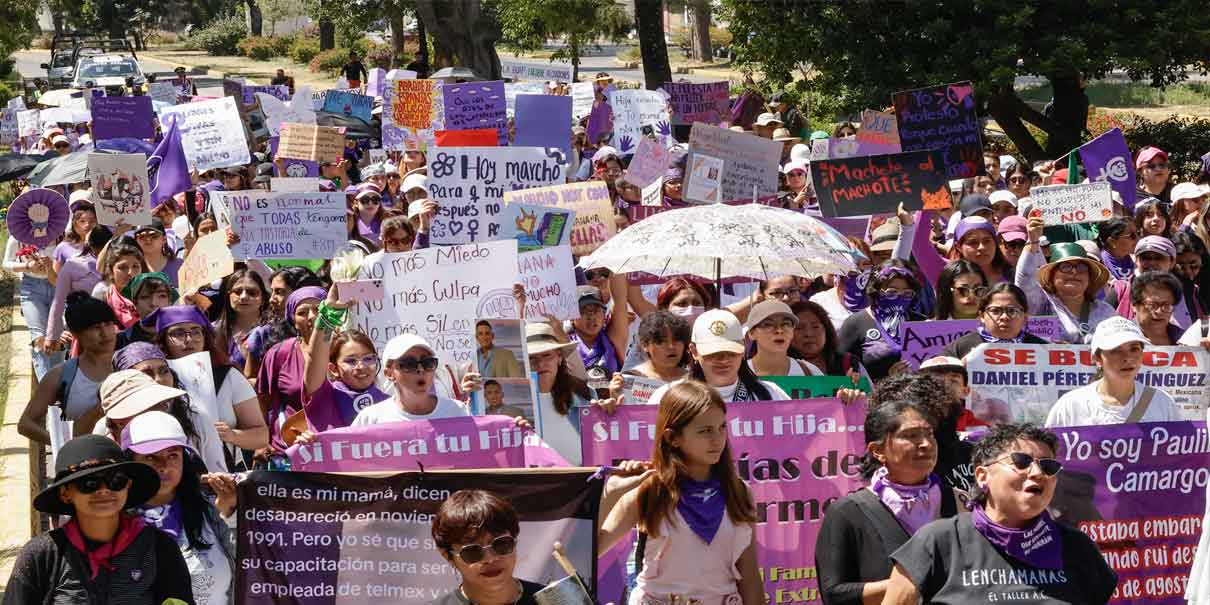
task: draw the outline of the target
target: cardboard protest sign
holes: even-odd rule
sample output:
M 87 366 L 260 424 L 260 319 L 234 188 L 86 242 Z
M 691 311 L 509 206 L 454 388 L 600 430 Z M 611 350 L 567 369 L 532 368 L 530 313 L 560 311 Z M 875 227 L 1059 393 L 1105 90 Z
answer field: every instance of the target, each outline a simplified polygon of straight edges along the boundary
M 165 117 L 170 114 L 178 114 L 184 152 L 191 168 L 201 172 L 215 168 L 250 164 L 250 155 L 243 122 L 240 117 L 234 98 L 224 97 L 217 99 L 189 103 L 163 108 L 159 113 L 161 123 L 165 123 Z
M 688 168 L 685 181 L 686 185 L 683 191 L 683 198 L 686 200 L 705 203 L 719 203 L 723 201 L 722 195 L 722 181 L 724 170 L 724 160 L 699 153 L 693 153 L 688 160 Z
M 553 247 L 518 253 L 518 271 L 519 281 L 526 290 L 526 302 L 525 317 L 535 320 L 550 315 L 560 319 L 575 319 L 579 317 L 579 308 L 574 267 L 571 250 L 567 245 Z
M 624 373 L 623 378 L 622 392 L 619 403 L 623 405 L 647 405 L 655 391 L 665 384 L 663 381 Z
M 1073 345 L 983 344 L 965 358 L 971 392 L 967 405 L 977 417 L 989 423 L 1014 422 L 1043 423 L 1054 404 L 1064 393 L 1092 382 L 1097 369 L 1088 345 Z M 1161 388 L 1173 398 L 1188 420 L 1204 419 L 1210 399 L 1206 381 L 1210 365 L 1210 354 L 1199 347 L 1171 347 L 1151 346 L 1144 350 L 1141 369 L 1136 380 L 1142 384 Z
M 572 67 L 570 63 L 562 62 L 557 63 L 553 61 L 543 64 L 524 63 L 516 61 L 502 60 L 501 64 L 502 76 L 516 80 L 532 80 L 568 82 L 572 80 Z M 543 81 L 538 83 L 544 85 Z
M 147 225 L 151 223 L 150 202 L 151 187 L 149 183 L 146 155 L 140 154 L 123 154 L 89 153 L 88 158 L 88 178 L 92 184 L 91 197 L 97 216 L 97 222 L 104 225 L 116 225 L 120 220 L 129 225 Z
M 500 239 L 515 239 L 518 243 L 518 251 L 522 252 L 568 244 L 574 223 L 575 212 L 569 209 L 518 203 L 511 203 L 506 206 L 501 220 Z
M 755 191 L 756 197 L 777 196 L 782 144 L 751 134 L 734 132 L 727 129 L 700 123 L 692 125 L 690 136 L 690 163 L 695 153 L 723 160 L 721 200 L 751 200 Z M 686 189 L 690 186 L 692 178 L 688 177 L 685 184 Z
M 902 151 L 939 150 L 947 179 L 969 178 L 987 173 L 982 159 L 981 124 L 977 116 L 973 87 L 970 80 L 956 83 L 898 92 L 893 95 L 893 101 Z
M 895 116 L 889 113 L 867 109 L 862 112 L 861 126 L 856 135 L 856 140 L 864 144 L 869 144 L 888 147 L 886 151 L 880 151 L 879 155 L 889 153 L 897 153 L 902 152 L 897 123 Z
M 1127 210 L 1133 210 L 1137 194 L 1135 165 L 1129 148 L 1120 129 L 1114 128 L 1104 133 L 1095 139 L 1086 143 L 1079 148 L 1080 160 L 1084 167 L 1090 181 L 1106 181 L 1120 195 Z
M 747 483 L 755 503 L 757 517 L 755 541 L 759 562 L 770 571 L 763 576 L 765 592 L 774 602 L 789 603 L 795 599 L 790 595 L 811 594 L 819 588 L 815 573 L 800 573 L 814 568 L 816 540 L 826 505 L 867 484 L 860 474 L 860 461 L 865 452 L 864 433 L 865 405 L 843 405 L 836 399 L 816 399 L 807 401 L 763 402 L 759 405 L 736 405 L 728 408 L 729 442 L 739 477 Z M 586 466 L 611 465 L 623 459 L 649 459 L 653 450 L 658 405 L 622 405 L 610 416 L 595 406 L 581 410 L 583 462 Z M 623 570 L 628 550 L 615 549 L 601 561 L 598 602 L 620 602 L 617 597 L 625 580 L 617 581 L 619 569 L 610 564 L 619 560 Z
M 148 83 L 148 95 L 153 101 L 173 105 L 177 104 L 178 100 L 177 90 L 171 81 L 157 81 Z
M 544 149 L 529 147 L 454 147 L 432 149 L 428 155 L 429 192 L 432 198 L 440 203 L 439 213 L 433 219 L 429 232 L 433 244 L 455 244 L 496 239 L 500 233 L 500 215 L 508 192 L 565 181 L 565 168 Z
M 178 272 L 179 292 L 183 297 L 196 292 L 198 288 L 221 279 L 234 272 L 234 261 L 231 251 L 227 246 L 226 233 L 220 230 L 199 238 L 180 267 Z
M 730 119 L 730 82 L 723 81 L 710 83 L 667 82 L 661 87 L 669 96 L 669 102 L 672 108 L 672 125 L 690 125 L 697 122 L 715 125 Z
M 612 91 L 608 96 L 613 118 L 613 136 L 612 143 L 622 155 L 633 153 L 642 137 L 652 135 L 667 137 L 671 135 L 671 116 L 669 115 L 666 96 L 658 91 L 630 89 Z
M 943 354 L 944 348 L 957 339 L 978 329 L 979 320 L 933 320 L 904 322 L 902 359 L 908 361 L 915 368 L 919 368 L 920 363 L 926 360 Z M 1056 316 L 1035 316 L 1028 318 L 1025 330 L 1031 334 L 1052 341 L 1062 328 Z
M 1101 181 L 1079 184 L 1039 186 L 1030 189 L 1030 198 L 1033 210 L 1041 212 L 1045 225 L 1056 225 L 1105 221 L 1113 216 L 1112 186 L 1109 182 Z
M 592 584 L 596 566 L 595 551 L 596 517 L 603 481 L 590 479 L 593 469 L 517 469 L 473 472 L 433 470 L 427 463 L 422 471 L 377 478 L 323 473 L 254 471 L 238 484 L 238 522 L 234 603 L 249 605 L 275 605 L 286 602 L 319 605 L 425 605 L 459 588 L 459 575 L 436 548 L 431 535 L 432 520 L 443 501 L 456 491 L 470 488 L 489 491 L 511 503 L 519 516 L 522 548 L 518 548 L 513 576 L 544 584 L 567 576 L 551 555 L 554 542 L 562 543 L 569 558 Z M 452 458 L 471 447 L 471 440 L 488 438 L 498 445 L 503 438 L 499 432 L 485 430 L 461 434 L 434 433 L 430 445 L 438 451 L 432 458 Z M 371 447 L 342 451 L 345 456 L 368 457 L 418 445 L 386 435 Z M 404 431 L 402 424 L 380 426 Z
M 573 254 L 579 256 L 591 253 L 616 233 L 616 223 L 614 222 L 608 189 L 603 181 L 588 181 L 526 190 L 506 192 L 503 197 L 505 204 L 520 203 L 569 209 L 575 211 L 575 220 L 569 239 Z
M 284 193 L 273 193 L 258 191 L 236 191 L 232 192 L 216 192 L 225 215 L 224 219 L 215 218 L 224 226 L 229 225 L 241 239 L 233 248 L 232 254 L 241 259 L 330 259 L 348 239 L 345 196 L 342 192 Z
M 445 130 L 497 129 L 499 145 L 508 145 L 508 127 L 504 86 L 502 81 L 483 82 L 449 83 L 445 84 L 442 89 L 444 108 Z
M 794 399 L 807 399 L 835 397 L 839 389 L 858 389 L 867 394 L 871 392 L 871 385 L 868 378 L 861 378 L 856 385 L 849 376 L 762 376 L 761 379 L 774 383 L 781 388 Z
M 942 171 L 939 152 L 921 151 L 889 155 L 813 161 L 811 171 L 822 214 L 827 217 L 846 216 L 860 216 L 889 213 L 893 214 L 901 202 L 906 210 L 930 209 L 950 206 L 951 200 L 947 181 Z
M 332 90 L 325 96 L 323 111 L 325 112 L 357 118 L 368 124 L 372 118 L 371 114 L 374 103 L 374 97 L 353 92 Z
M 320 126 L 312 124 L 290 124 L 282 124 L 281 137 L 278 148 L 277 157 L 317 161 L 333 161 L 343 157 L 345 146 L 345 137 L 343 128 Z
M 560 149 L 565 159 L 563 163 L 570 163 L 572 151 L 571 144 L 572 100 L 569 96 L 524 94 L 518 96 L 515 118 L 515 133 L 513 144 L 519 146 L 550 148 Z
M 662 177 L 667 169 L 671 159 L 671 154 L 666 146 L 648 137 L 643 137 L 639 144 L 636 152 L 625 172 L 625 180 L 641 189 L 648 186 Z
M 275 193 L 294 192 L 318 192 L 320 179 L 316 177 L 272 177 L 270 183 L 270 190 Z
M 496 129 L 474 129 L 472 130 L 439 130 L 434 133 L 436 147 L 498 147 L 499 137 Z
M 145 139 L 155 138 L 154 114 L 151 96 L 117 96 L 97 98 L 92 105 L 92 131 L 94 140 L 99 141 L 115 138 L 127 137 Z
M 350 310 L 352 326 L 366 333 L 380 352 L 392 337 L 404 333 L 418 334 L 427 340 L 443 363 L 459 368 L 474 360 L 475 343 L 469 335 L 475 320 L 485 318 L 517 318 L 518 314 L 512 292 L 517 280 L 517 255 L 515 242 L 510 240 L 455 246 L 442 246 L 402 253 L 385 253 L 373 261 L 362 264 L 360 278 L 382 280 L 386 295 L 383 301 L 363 301 Z

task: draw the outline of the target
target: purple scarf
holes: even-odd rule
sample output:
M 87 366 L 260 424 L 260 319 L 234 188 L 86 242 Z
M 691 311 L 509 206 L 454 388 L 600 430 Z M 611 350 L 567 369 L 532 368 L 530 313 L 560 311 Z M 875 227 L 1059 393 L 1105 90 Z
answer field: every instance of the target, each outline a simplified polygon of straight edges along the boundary
M 1015 529 L 1002 526 L 991 521 L 980 505 L 974 505 L 971 514 L 971 519 L 975 529 L 991 543 L 1019 561 L 1034 567 L 1046 569 L 1063 569 L 1062 545 L 1057 527 L 1047 511 L 1043 511 L 1031 527 L 1023 529 Z
M 977 331 L 984 341 L 990 343 L 1019 343 L 1023 342 L 1024 337 L 1027 332 L 1023 328 L 1015 338 L 1009 339 L 1001 339 L 994 336 L 989 333 L 984 326 L 980 324 L 977 329 Z
M 1107 250 L 1102 250 L 1100 254 L 1100 258 L 1102 262 L 1109 270 L 1113 278 L 1120 279 L 1127 279 L 1132 276 L 1135 266 L 1133 259 L 1128 255 L 1121 259 L 1114 258 Z
M 843 305 L 851 312 L 856 312 L 866 307 L 868 304 L 865 288 L 871 275 L 871 271 L 866 271 L 861 273 L 839 276 L 838 279 L 844 280 L 843 295 Z
M 590 347 L 579 337 L 578 333 L 574 333 L 570 336 L 577 344 L 577 349 L 586 369 L 599 366 L 609 369 L 610 373 L 617 372 L 620 368 L 616 353 L 612 343 L 602 329 Z
M 174 499 L 171 503 L 161 506 L 141 506 L 136 508 L 137 513 L 147 525 L 158 528 L 179 541 L 184 535 L 182 516 L 182 511 L 178 500 Z
M 911 535 L 928 523 L 937 518 L 941 504 L 941 484 L 937 476 L 931 473 L 924 484 L 907 486 L 892 482 L 887 478 L 888 472 L 887 467 L 881 467 L 873 474 L 870 490 L 879 497 L 907 532 Z
M 914 298 L 913 296 L 896 296 L 892 297 L 877 297 L 870 309 L 888 345 L 892 345 L 895 350 L 902 350 L 902 340 L 900 334 L 900 329 L 905 319 L 909 308 Z
M 721 493 L 721 485 L 718 479 L 713 477 L 704 482 L 700 482 L 689 479 L 683 480 L 680 486 L 681 494 L 676 507 L 692 531 L 709 545 L 717 533 L 726 510 L 725 496 Z

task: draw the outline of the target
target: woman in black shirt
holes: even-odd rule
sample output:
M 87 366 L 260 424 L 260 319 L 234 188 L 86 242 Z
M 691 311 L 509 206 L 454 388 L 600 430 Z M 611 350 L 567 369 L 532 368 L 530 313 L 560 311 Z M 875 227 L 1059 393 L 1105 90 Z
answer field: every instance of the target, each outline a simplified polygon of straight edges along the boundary
M 433 605 L 468 605 L 480 603 L 511 603 L 515 605 L 537 605 L 533 595 L 545 586 L 514 577 L 519 520 L 516 512 L 508 502 L 488 492 L 480 490 L 461 490 L 448 497 L 442 504 L 433 520 L 432 536 L 443 557 L 457 570 L 462 581 L 457 589 L 433 601 Z
M 974 349 L 983 343 L 1006 343 L 1049 344 L 1047 340 L 1029 333 L 1026 328 L 1029 307 L 1025 292 L 1015 285 L 1002 282 L 988 289 L 979 301 L 977 317 L 980 323 L 974 332 L 968 333 L 949 343 L 943 351 L 943 355 L 962 359 Z
M 907 361 L 901 359 L 904 322 L 925 320 L 926 318 L 909 310 L 923 286 L 920 282 L 901 260 L 885 261 L 874 273 L 867 284 L 866 293 L 871 303 L 869 308 L 854 313 L 845 320 L 839 332 L 840 350 L 847 352 L 858 358 L 873 381 L 878 381 L 890 374 L 905 371 L 910 368 Z

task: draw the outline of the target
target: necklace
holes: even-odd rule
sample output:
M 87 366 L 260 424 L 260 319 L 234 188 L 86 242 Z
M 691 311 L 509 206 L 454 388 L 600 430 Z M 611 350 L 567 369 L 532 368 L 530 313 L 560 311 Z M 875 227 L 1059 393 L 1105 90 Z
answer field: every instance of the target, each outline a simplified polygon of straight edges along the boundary
M 519 602 L 524 594 L 523 588 L 519 580 L 514 578 L 513 581 L 517 596 L 510 603 L 514 605 Z M 463 586 L 459 585 L 459 595 L 462 601 L 470 605 L 488 605 L 486 604 L 481 604 L 470 599 L 466 594 Z

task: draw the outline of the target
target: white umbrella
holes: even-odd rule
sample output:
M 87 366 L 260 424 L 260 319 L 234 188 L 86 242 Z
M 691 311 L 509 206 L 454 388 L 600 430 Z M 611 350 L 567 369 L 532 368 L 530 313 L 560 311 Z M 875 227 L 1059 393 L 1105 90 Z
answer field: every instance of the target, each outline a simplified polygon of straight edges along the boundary
M 662 276 L 667 275 L 689 274 L 712 280 L 733 277 L 765 279 L 778 275 L 813 277 L 828 274 L 844 274 L 855 269 L 853 258 L 854 250 L 840 234 L 821 221 L 797 212 L 756 204 L 730 205 L 714 204 L 672 210 L 652 216 L 629 227 L 609 240 L 594 252 L 580 260 L 580 266 L 586 269 L 604 267 L 618 273 L 640 271 Z
M 80 90 L 70 89 L 59 89 L 46 92 L 41 95 L 36 103 L 46 106 L 61 106 L 66 105 L 73 94 L 79 94 Z

